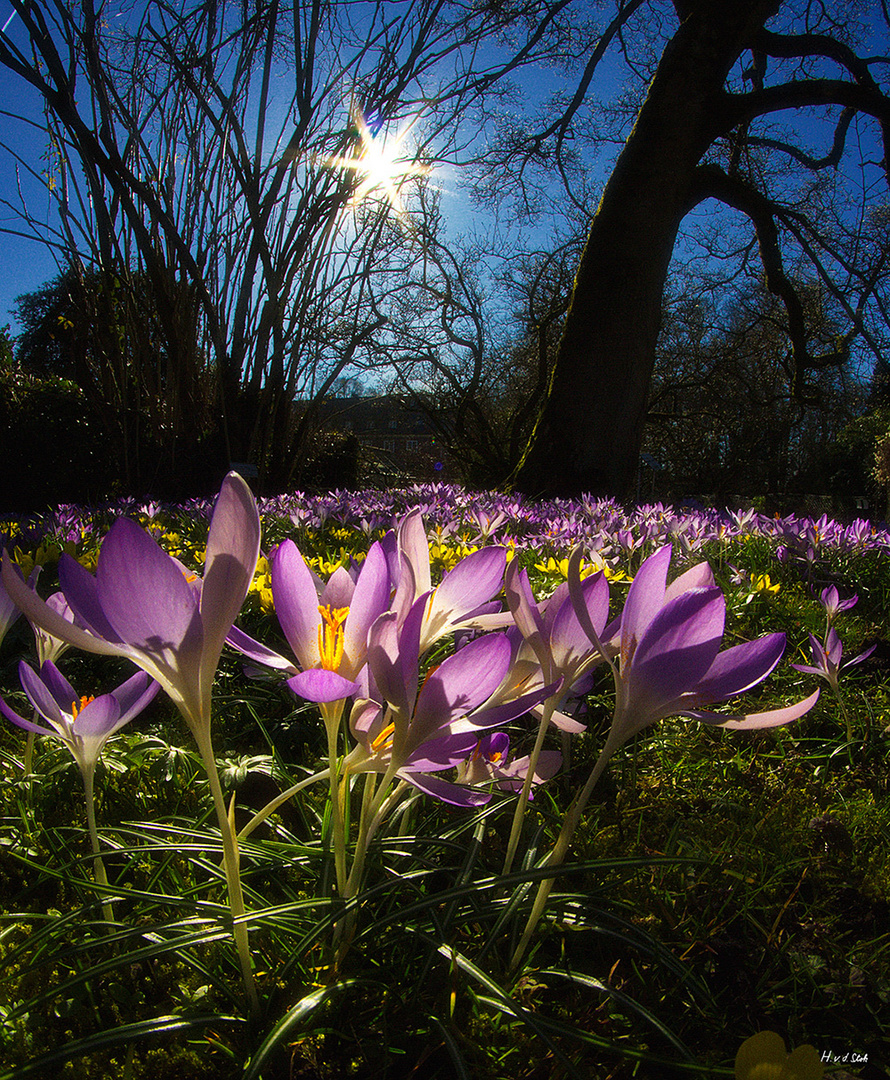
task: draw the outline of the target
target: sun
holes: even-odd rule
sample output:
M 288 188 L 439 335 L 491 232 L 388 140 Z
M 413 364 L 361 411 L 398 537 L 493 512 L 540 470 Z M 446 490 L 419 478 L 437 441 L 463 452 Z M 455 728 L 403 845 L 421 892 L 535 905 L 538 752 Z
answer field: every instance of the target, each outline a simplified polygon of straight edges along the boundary
M 405 153 L 405 143 L 416 122 L 416 118 L 411 120 L 394 135 L 373 134 L 363 114 L 356 112 L 353 117 L 360 137 L 356 155 L 350 157 L 335 157 L 328 160 L 329 166 L 353 171 L 360 180 L 351 197 L 351 205 L 356 206 L 370 197 L 385 199 L 400 216 L 404 211 L 401 195 L 401 190 L 408 178 L 430 174 L 430 167 L 422 164 Z

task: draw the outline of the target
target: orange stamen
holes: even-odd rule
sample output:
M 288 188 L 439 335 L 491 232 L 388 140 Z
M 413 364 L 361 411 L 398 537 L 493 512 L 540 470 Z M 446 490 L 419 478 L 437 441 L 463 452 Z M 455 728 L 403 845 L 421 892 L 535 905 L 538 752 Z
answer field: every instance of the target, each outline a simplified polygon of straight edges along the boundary
M 79 714 L 82 710 L 84 708 L 95 699 L 94 696 L 81 696 L 80 702 L 74 701 L 72 703 L 72 718 L 76 719 Z
M 393 721 L 384 728 L 372 742 L 371 747 L 374 752 L 377 752 L 384 748 L 391 739 L 394 733 L 395 725 Z

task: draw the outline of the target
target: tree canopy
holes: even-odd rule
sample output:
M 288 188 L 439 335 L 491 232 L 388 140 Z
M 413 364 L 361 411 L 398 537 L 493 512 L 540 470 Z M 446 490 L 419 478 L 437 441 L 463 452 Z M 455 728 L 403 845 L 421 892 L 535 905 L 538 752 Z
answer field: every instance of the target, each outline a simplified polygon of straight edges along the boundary
M 828 373 L 876 363 L 888 346 L 887 142 L 890 131 L 886 6 L 795 0 L 505 0 L 468 6 L 445 0 L 416 0 L 396 6 L 338 0 L 170 3 L 148 0 L 119 9 L 106 4 L 12 1 L 27 44 L 0 37 L 0 62 L 39 91 L 45 105 L 58 224 L 38 229 L 81 282 L 97 270 L 120 282 L 148 282 L 157 312 L 155 335 L 174 368 L 201 355 L 211 363 L 228 456 L 256 461 L 271 487 L 293 481 L 301 442 L 292 407 L 295 397 L 321 399 L 342 376 L 386 371 L 409 392 L 442 390 L 459 439 L 476 440 L 485 459 L 506 471 L 532 433 L 511 483 L 532 494 L 631 494 L 648 414 L 663 408 L 665 379 L 652 382 L 671 276 L 679 263 L 731 314 L 745 296 L 764 296 L 773 407 L 798 417 L 823 398 Z M 456 247 L 425 172 L 443 162 L 471 182 L 475 197 L 518 222 L 505 242 Z M 566 313 L 564 284 L 542 305 L 534 296 L 536 267 L 575 278 Z M 526 274 L 526 301 L 505 303 L 491 265 L 510 278 L 509 260 Z M 674 379 L 672 409 L 682 417 L 686 404 Z M 193 304 L 183 333 L 181 296 Z

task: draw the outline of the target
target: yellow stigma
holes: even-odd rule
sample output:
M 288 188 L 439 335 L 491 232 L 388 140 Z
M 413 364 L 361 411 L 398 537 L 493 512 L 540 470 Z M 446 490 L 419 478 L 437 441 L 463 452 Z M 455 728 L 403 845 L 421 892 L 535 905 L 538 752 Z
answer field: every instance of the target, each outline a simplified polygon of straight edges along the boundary
M 349 612 L 349 607 L 340 608 L 332 610 L 330 606 L 322 605 L 317 608 L 323 619 L 318 628 L 318 646 L 322 669 L 336 672 L 343 658 L 344 650 L 344 625 Z
M 94 696 L 81 696 L 79 703 L 76 701 L 72 701 L 72 718 L 76 719 L 81 710 L 94 700 Z

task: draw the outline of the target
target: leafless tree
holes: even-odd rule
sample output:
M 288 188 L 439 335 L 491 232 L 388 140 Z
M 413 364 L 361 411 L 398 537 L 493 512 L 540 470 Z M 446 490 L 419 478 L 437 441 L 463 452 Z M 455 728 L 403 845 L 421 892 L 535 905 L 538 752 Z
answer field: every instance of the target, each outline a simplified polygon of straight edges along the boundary
M 0 62 L 38 91 L 44 103 L 53 161 L 47 171 L 59 222 L 47 228 L 20 203 L 23 226 L 38 231 L 83 278 L 90 269 L 147 280 L 158 299 L 166 350 L 175 366 L 186 348 L 213 361 L 230 457 L 250 458 L 260 465 L 261 482 L 279 486 L 291 473 L 295 450 L 291 406 L 296 395 L 322 393 L 350 364 L 380 326 L 365 299 L 383 246 L 399 242 L 389 223 L 407 177 L 453 150 L 457 119 L 465 119 L 507 72 L 535 59 L 562 4 L 528 3 L 521 18 L 492 4 L 469 8 L 442 0 L 412 0 L 397 7 L 371 2 L 261 0 L 255 4 L 216 0 L 181 4 L 158 0 L 127 4 L 12 0 L 18 22 L 0 40 Z M 381 144 L 414 123 L 402 146 L 403 172 L 383 175 Z M 509 27 L 516 40 L 504 62 L 483 54 L 482 45 Z M 185 322 L 172 298 L 184 296 L 194 305 Z M 22 170 L 42 171 L 20 157 Z M 371 196 L 356 208 L 356 196 Z
M 391 390 L 427 414 L 453 461 L 459 462 L 468 480 L 493 487 L 502 484 L 516 465 L 546 391 L 571 287 L 571 267 L 578 255 L 577 234 L 551 240 L 550 250 L 522 250 L 492 234 L 453 240 L 442 227 L 437 206 L 425 192 L 423 212 L 399 256 L 374 285 L 374 306 L 388 330 L 378 340 L 392 367 Z
M 630 493 L 633 489 L 671 260 L 695 221 L 707 229 L 718 220 L 738 266 L 761 277 L 783 310 L 784 362 L 792 395 L 806 401 L 813 373 L 846 362 L 855 339 L 878 351 L 870 320 L 887 318 L 886 256 L 869 238 L 868 217 L 885 202 L 890 109 L 887 93 L 887 56 L 873 54 L 887 40 L 887 5 L 860 7 L 842 2 L 812 4 L 788 0 L 675 0 L 620 0 L 611 10 L 597 4 L 599 34 L 573 56 L 581 71 L 575 94 L 562 96 L 544 120 L 526 120 L 492 148 L 485 164 L 501 178 L 514 175 L 521 204 L 527 203 L 535 171 L 554 163 L 571 195 L 575 162 L 582 161 L 589 143 L 602 144 L 607 130 L 622 143 L 597 205 L 574 195 L 590 212 L 591 220 L 547 400 L 514 483 L 529 493 Z M 819 283 L 846 318 L 833 346 L 823 350 L 808 324 L 798 283 Z M 607 57 L 622 62 L 631 82 L 613 110 L 597 110 L 591 89 Z

